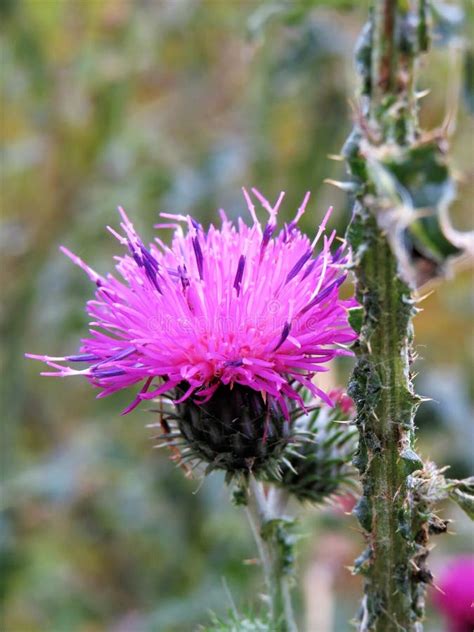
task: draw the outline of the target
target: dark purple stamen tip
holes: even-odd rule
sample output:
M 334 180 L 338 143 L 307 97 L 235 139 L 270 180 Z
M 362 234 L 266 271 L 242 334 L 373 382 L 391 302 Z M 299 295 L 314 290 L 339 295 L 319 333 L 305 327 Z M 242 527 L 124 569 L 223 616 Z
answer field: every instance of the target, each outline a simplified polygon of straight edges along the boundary
M 317 262 L 317 259 L 314 259 L 309 265 L 306 269 L 303 275 L 302 280 L 306 279 L 308 275 L 312 272 Z
M 201 229 L 201 225 L 195 219 L 191 217 L 191 222 L 193 226 L 196 230 L 200 230 Z
M 93 367 L 93 372 L 99 367 L 104 364 L 121 360 L 126 358 L 136 352 L 136 347 L 127 347 L 116 354 L 108 358 L 102 360 Z
M 119 376 L 125 375 L 126 371 L 119 369 L 102 369 L 96 370 L 93 368 L 91 372 L 93 377 L 101 379 L 104 378 L 118 377 Z
M 339 260 L 344 252 L 345 245 L 341 245 L 335 252 L 333 256 L 332 257 L 332 262 L 335 263 Z
M 140 250 L 142 254 L 143 262 L 145 266 L 147 265 L 156 272 L 158 271 L 159 267 L 158 261 L 155 258 L 151 253 L 151 252 L 147 250 L 143 244 L 140 244 Z
M 139 254 L 135 251 L 131 251 L 132 256 L 135 262 L 139 267 L 143 267 L 143 263 L 142 259 Z
M 285 243 L 293 238 L 293 234 L 297 228 L 297 223 L 293 222 L 292 220 L 289 224 L 285 224 L 284 227 L 284 238 L 283 240 Z
M 291 323 L 286 322 L 284 326 L 282 332 L 281 336 L 276 346 L 273 350 L 273 352 L 277 351 L 282 344 L 284 343 L 288 336 L 290 332 L 291 328 Z
M 85 354 L 81 354 L 66 356 L 66 358 L 65 359 L 70 362 L 94 362 L 100 360 L 100 359 L 101 358 L 94 354 L 88 353 L 83 353 Z
M 300 258 L 288 274 L 286 279 L 286 283 L 287 283 L 292 279 L 299 273 L 302 268 L 310 258 L 313 252 L 309 250 Z
M 196 259 L 199 274 L 201 281 L 203 278 L 203 256 L 199 241 L 197 237 L 193 237 L 192 240 L 193 247 Z
M 111 360 L 120 360 L 125 358 L 129 356 L 135 352 L 136 350 L 137 349 L 133 346 L 124 349 L 111 358 Z
M 147 277 L 154 286 L 157 291 L 161 294 L 162 294 L 162 292 L 157 280 L 157 272 L 152 269 L 148 266 L 146 262 L 145 263 L 145 270 Z
M 331 294 L 335 289 L 339 288 L 346 279 L 347 275 L 343 275 L 333 282 L 323 290 L 317 294 L 315 298 L 302 309 L 300 313 L 303 314 L 313 307 L 317 304 L 321 302 Z
M 182 269 L 181 266 L 178 266 L 178 274 L 182 284 L 182 289 L 184 290 L 188 287 L 190 286 L 190 282 L 187 276 L 187 270 L 185 264 Z
M 276 224 L 270 223 L 268 223 L 265 228 L 264 231 L 262 238 L 261 249 L 261 254 L 268 244 L 271 238 L 276 227 Z
M 144 268 L 147 277 L 161 295 L 162 292 L 157 280 L 157 276 L 159 268 L 159 264 L 153 256 L 145 247 L 141 242 L 139 245 L 140 252 L 137 252 L 131 242 L 128 242 L 129 248 L 133 258 L 139 267 Z
M 243 366 L 243 362 L 240 358 L 240 360 L 236 360 L 230 361 L 225 362 L 225 366 L 228 367 L 238 367 Z
M 236 275 L 234 281 L 233 287 L 235 288 L 237 292 L 237 296 L 239 296 L 241 283 L 245 266 L 246 259 L 244 255 L 241 255 L 239 259 Z
M 99 286 L 99 290 L 100 290 L 102 296 L 106 297 L 108 299 L 113 302 L 115 299 L 114 293 L 104 288 L 106 287 L 102 286 Z
M 140 255 L 137 251 L 134 245 L 128 238 L 127 243 L 127 245 L 130 253 L 134 260 L 140 268 L 141 266 L 142 268 L 142 259 Z

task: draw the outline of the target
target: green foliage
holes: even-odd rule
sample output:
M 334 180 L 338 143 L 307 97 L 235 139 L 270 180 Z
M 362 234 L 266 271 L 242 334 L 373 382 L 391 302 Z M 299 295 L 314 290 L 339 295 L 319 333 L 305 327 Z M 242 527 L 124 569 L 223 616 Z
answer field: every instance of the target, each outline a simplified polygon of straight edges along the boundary
M 442 145 L 442 141 L 427 139 L 419 142 L 408 148 L 394 148 L 386 152 L 380 161 L 380 167 L 388 178 L 377 177 L 375 167 L 371 168 L 375 185 L 382 199 L 396 200 L 396 204 L 400 207 L 400 224 L 404 223 L 408 225 L 403 234 L 404 246 L 414 267 L 420 268 L 420 258 L 434 264 L 433 275 L 442 273 L 444 263 L 451 257 L 461 254 L 461 250 L 449 241 L 443 232 L 441 224 L 441 214 L 454 199 L 456 192 L 455 185 L 447 161 L 446 151 Z M 426 276 L 418 272 L 418 284 L 427 281 Z
M 446 487 L 449 497 L 456 502 L 463 511 L 468 515 L 471 520 L 474 520 L 474 475 L 464 480 L 450 480 L 446 481 Z
M 433 139 L 432 135 L 422 136 L 410 146 L 400 145 L 390 142 L 382 146 L 372 145 L 362 140 L 360 130 L 356 127 L 346 142 L 343 152 L 356 183 L 356 191 L 361 195 L 368 186 L 378 197 L 377 219 L 380 226 L 388 233 L 393 249 L 398 253 L 400 270 L 404 279 L 416 285 L 421 285 L 433 278 L 444 274 L 447 263 L 463 254 L 463 250 L 450 241 L 443 224 L 447 209 L 456 196 L 456 189 L 454 180 L 447 162 L 446 149 L 441 137 Z
M 350 308 L 349 311 L 349 323 L 352 328 L 358 333 L 360 333 L 362 328 L 363 320 L 363 308 L 359 306 L 358 307 Z

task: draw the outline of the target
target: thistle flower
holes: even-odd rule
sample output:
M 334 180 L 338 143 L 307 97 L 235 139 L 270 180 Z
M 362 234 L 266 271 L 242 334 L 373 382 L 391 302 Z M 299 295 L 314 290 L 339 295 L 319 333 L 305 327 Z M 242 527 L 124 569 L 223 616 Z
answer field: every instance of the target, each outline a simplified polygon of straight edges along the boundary
M 190 216 L 161 214 L 168 221 L 155 227 L 175 230 L 170 247 L 158 237 L 146 248 L 123 209 L 119 208 L 122 234 L 107 228 L 129 252 L 117 258 L 116 268 L 120 277 L 99 274 L 66 248 L 61 250 L 87 274 L 96 287 L 95 299 L 86 304 L 92 322 L 78 354 L 61 357 L 27 354 L 31 358 L 42 360 L 55 370 L 42 375 L 85 377 L 100 390 L 99 398 L 140 383 L 138 394 L 122 414 L 130 412 L 142 401 L 167 395 L 177 407 L 180 429 L 205 460 L 211 461 L 225 450 L 224 470 L 255 461 L 262 446 L 265 453 L 272 444 L 272 432 L 281 437 L 292 408 L 305 405 L 298 390 L 302 386 L 331 406 L 331 399 L 311 381 L 333 357 L 351 353 L 343 346 L 357 337 L 348 324 L 347 311 L 353 302 L 339 299 L 339 288 L 346 276 L 344 243 L 332 252 L 336 231 L 327 236 L 324 231 L 331 209 L 326 214 L 313 241 L 296 228 L 310 198 L 307 193 L 294 219 L 277 232 L 277 214 L 284 197 L 282 192 L 273 206 L 255 188 L 251 191 L 269 215 L 264 227 L 258 220 L 251 197 L 243 190 L 252 222 L 249 227 L 240 218 L 235 226 L 221 210 L 221 229 L 211 226 L 206 230 Z M 315 246 L 322 237 L 322 249 L 315 255 Z M 237 452 L 237 460 L 228 456 Z
M 449 627 L 449 632 L 471 632 L 474 628 L 474 555 L 459 555 L 451 560 L 443 570 L 437 581 L 440 590 L 434 594 L 435 603 L 441 612 L 446 616 Z

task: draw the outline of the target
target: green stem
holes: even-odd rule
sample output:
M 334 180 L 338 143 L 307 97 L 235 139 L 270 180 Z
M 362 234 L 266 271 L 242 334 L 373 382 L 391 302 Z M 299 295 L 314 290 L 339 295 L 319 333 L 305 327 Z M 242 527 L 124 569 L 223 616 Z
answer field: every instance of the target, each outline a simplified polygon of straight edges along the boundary
M 364 493 L 356 510 L 362 525 L 368 533 L 369 548 L 365 557 L 359 560 L 359 569 L 366 574 L 366 594 L 364 622 L 360 629 L 382 632 L 415 630 L 413 618 L 411 592 L 412 576 L 411 559 L 414 553 L 414 543 L 407 535 L 409 521 L 410 501 L 407 486 L 407 477 L 412 469 L 421 465 L 412 449 L 413 437 L 413 418 L 417 402 L 412 390 L 409 374 L 412 304 L 408 287 L 397 277 L 397 262 L 384 235 L 377 225 L 372 209 L 358 207 L 350 231 L 355 253 L 355 270 L 357 278 L 357 295 L 366 313 L 357 350 L 357 363 L 352 379 L 351 390 L 357 404 L 360 442 L 356 464 L 361 474 Z M 365 236 L 357 249 L 357 231 Z
M 366 64 L 361 68 L 366 106 L 363 113 L 366 118 L 357 128 L 346 145 L 346 156 L 351 171 L 358 182 L 358 193 L 348 237 L 352 247 L 357 298 L 363 309 L 362 324 L 356 350 L 357 360 L 350 387 L 358 411 L 359 449 L 355 461 L 361 476 L 363 493 L 355 511 L 366 533 L 368 548 L 355 563 L 355 570 L 365 576 L 365 593 L 360 616 L 359 632 L 420 632 L 423 609 L 424 582 L 428 581 L 428 575 L 421 572 L 427 552 L 426 541 L 420 534 L 424 532 L 417 519 L 417 508 L 410 491 L 408 475 L 424 465 L 414 451 L 414 417 L 419 400 L 414 394 L 410 374 L 412 351 L 412 317 L 415 311 L 411 289 L 401 276 L 396 253 L 392 251 L 393 237 L 378 222 L 387 212 L 387 201 L 378 189 L 370 168 L 386 148 L 411 146 L 416 140 L 418 132 L 415 90 L 415 71 L 418 53 L 426 48 L 426 31 L 417 26 L 416 18 L 423 14 L 418 5 L 420 0 L 374 0 L 369 28 L 365 30 L 357 58 Z M 423 47 L 417 38 L 424 32 Z
M 249 484 L 251 494 L 246 510 L 250 525 L 258 547 L 270 601 L 270 612 L 272 628 L 275 632 L 297 632 L 291 599 L 292 543 L 291 535 L 287 533 L 286 520 L 283 515 L 287 501 L 287 496 L 284 491 L 271 488 L 268 498 L 265 496 L 262 484 L 251 478 Z

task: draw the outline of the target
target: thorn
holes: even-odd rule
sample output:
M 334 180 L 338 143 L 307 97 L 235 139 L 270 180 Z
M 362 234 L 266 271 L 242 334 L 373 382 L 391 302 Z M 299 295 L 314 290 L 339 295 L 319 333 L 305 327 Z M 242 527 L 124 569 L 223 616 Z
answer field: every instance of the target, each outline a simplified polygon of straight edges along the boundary
M 329 178 L 325 178 L 323 182 L 326 184 L 328 184 L 332 185 L 341 190 L 345 192 L 352 192 L 356 190 L 357 188 L 357 184 L 353 182 L 347 182 L 337 181 Z
M 206 479 L 206 478 L 204 475 L 198 485 L 198 487 L 191 493 L 194 495 L 195 495 L 200 491 L 203 486 Z
M 434 295 L 434 290 L 431 290 L 426 293 L 418 298 L 418 297 L 415 298 L 415 302 L 418 304 L 422 302 L 432 295 L 433 293 Z
M 426 89 L 416 93 L 416 99 L 421 99 L 430 94 L 431 90 L 432 89 Z

